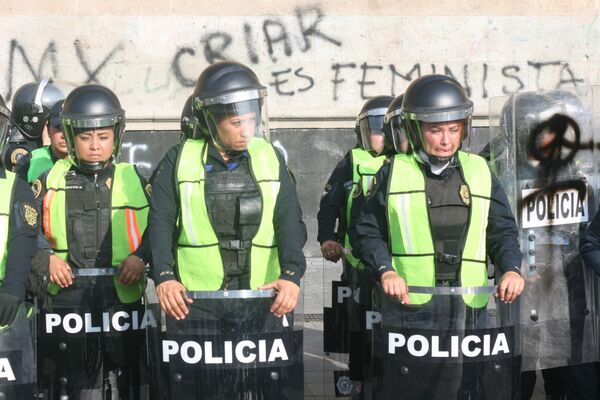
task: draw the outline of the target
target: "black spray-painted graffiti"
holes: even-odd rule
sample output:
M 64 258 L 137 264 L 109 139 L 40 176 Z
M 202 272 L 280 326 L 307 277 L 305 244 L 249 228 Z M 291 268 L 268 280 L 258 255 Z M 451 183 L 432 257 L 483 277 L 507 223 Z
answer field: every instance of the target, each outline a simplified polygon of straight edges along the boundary
M 59 65 L 57 54 L 57 47 L 55 41 L 50 41 L 39 60 L 37 68 L 35 68 L 28 55 L 25 48 L 15 39 L 10 41 L 10 47 L 8 65 L 8 70 L 6 76 L 6 84 L 7 88 L 6 99 L 10 99 L 15 90 L 14 84 L 15 66 L 20 65 L 19 60 L 21 60 L 31 74 L 34 81 L 42 78 L 42 74 L 48 64 L 54 77 L 60 77 Z M 116 53 L 124 50 L 124 46 L 122 42 L 115 45 L 96 67 L 92 67 L 90 62 L 86 54 L 85 47 L 78 38 L 73 43 L 73 47 L 78 60 L 86 75 L 85 83 L 100 83 L 98 76 L 101 70 L 106 66 Z
M 258 64 L 269 73 L 267 84 L 277 96 L 287 97 L 310 91 L 318 91 L 322 98 L 336 101 L 345 96 L 358 94 L 362 101 L 381 94 L 398 95 L 411 80 L 428 73 L 443 73 L 457 79 L 465 88 L 469 96 L 484 99 L 489 97 L 488 83 L 501 83 L 502 94 L 516 93 L 525 88 L 530 76 L 535 76 L 535 87 L 527 87 L 532 90 L 540 89 L 543 83 L 545 88 L 583 85 L 584 81 L 567 61 L 559 60 L 541 62 L 534 60 L 528 61 L 526 68 L 522 64 L 492 65 L 485 63 L 466 63 L 461 65 L 433 64 L 420 61 L 411 65 L 379 64 L 363 60 L 334 60 L 329 63 L 329 67 L 312 63 L 303 66 L 297 65 L 298 56 L 317 48 L 321 51 L 325 48 L 338 49 L 344 46 L 339 32 L 329 32 L 326 17 L 318 6 L 297 7 L 293 18 L 268 17 L 257 25 L 255 20 L 241 23 L 239 35 L 219 30 L 209 30 L 200 37 L 179 45 L 174 50 L 165 85 L 158 86 L 158 90 L 175 90 L 169 83 L 173 80 L 183 88 L 193 87 L 197 78 L 198 69 L 190 70 L 186 66 L 195 66 L 213 63 L 222 60 L 235 59 L 253 66 Z M 35 80 L 50 71 L 54 76 L 61 77 L 58 49 L 55 40 L 50 40 L 36 65 L 24 46 L 16 38 L 10 41 L 6 83 L 6 100 L 10 99 L 15 89 L 15 69 L 23 65 Z M 106 47 L 105 56 L 91 60 L 85 39 L 74 39 L 72 49 L 85 75 L 83 82 L 102 83 L 102 72 L 118 53 L 125 50 L 125 44 L 121 42 Z M 151 66 L 146 72 L 147 80 Z M 245 47 L 245 53 L 238 50 Z

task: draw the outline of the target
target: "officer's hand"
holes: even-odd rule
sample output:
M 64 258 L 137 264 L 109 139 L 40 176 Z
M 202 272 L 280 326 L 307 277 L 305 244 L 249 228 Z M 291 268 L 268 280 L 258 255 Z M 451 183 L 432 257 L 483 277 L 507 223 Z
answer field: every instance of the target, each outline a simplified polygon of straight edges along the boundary
M 498 290 L 497 295 L 501 301 L 506 303 L 510 303 L 514 300 L 523 292 L 525 285 L 525 281 L 521 275 L 513 271 L 509 271 L 504 274 L 501 278 L 498 286 Z
M 169 280 L 157 285 L 156 290 L 161 307 L 165 313 L 177 320 L 183 320 L 189 312 L 187 304 L 192 304 L 193 300 L 187 297 L 185 285 L 175 280 Z
M 11 294 L 5 293 L 0 293 L 0 325 L 8 325 L 13 323 L 18 311 L 18 309 L 22 301 L 16 296 Z
M 270 310 L 278 317 L 282 317 L 283 315 L 292 311 L 297 304 L 300 291 L 300 287 L 294 283 L 290 281 L 282 279 L 277 280 L 258 288 L 262 290 L 274 289 L 278 292 L 274 302 Z
M 50 281 L 58 285 L 59 287 L 64 288 L 68 287 L 73 284 L 74 275 L 73 275 L 70 267 L 66 261 L 55 255 L 50 255 L 49 261 L 49 265 Z
M 130 255 L 122 262 L 119 268 L 119 282 L 124 285 L 130 285 L 138 281 L 144 272 L 145 268 L 145 265 L 142 260 L 138 257 L 134 255 Z
M 321 250 L 324 258 L 329 261 L 336 262 L 342 257 L 343 250 L 340 244 L 335 241 L 331 240 L 326 240 L 321 246 Z
M 402 304 L 410 304 L 410 299 L 408 295 L 408 287 L 405 280 L 401 277 L 394 271 L 389 271 L 382 274 L 381 279 L 381 284 L 384 291 L 387 295 L 398 298 Z

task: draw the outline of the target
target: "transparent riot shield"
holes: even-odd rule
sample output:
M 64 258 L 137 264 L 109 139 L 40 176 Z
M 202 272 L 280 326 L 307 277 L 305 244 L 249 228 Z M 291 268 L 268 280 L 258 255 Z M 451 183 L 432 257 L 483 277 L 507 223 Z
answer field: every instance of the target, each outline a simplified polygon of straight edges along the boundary
M 594 215 L 597 203 L 597 180 L 594 163 L 593 126 L 597 125 L 598 89 L 593 87 L 579 87 L 574 89 L 519 93 L 508 97 L 492 99 L 490 103 L 490 126 L 493 133 L 491 163 L 507 194 L 520 231 L 520 246 L 524 255 L 522 273 L 526 280 L 526 289 L 522 297 L 523 349 L 523 370 L 542 369 L 598 361 L 597 307 L 595 298 L 599 279 L 591 270 L 584 268 L 579 252 L 579 236 Z
M 344 262 L 333 263 L 323 259 L 322 265 L 323 279 L 323 364 L 322 369 L 325 394 L 339 393 L 346 394 L 351 393 L 353 385 L 349 377 L 349 332 L 350 316 L 355 303 L 352 296 L 352 289 L 349 278 L 349 268 L 343 267 L 346 271 L 342 272 L 340 266 Z
M 122 304 L 117 298 L 113 281 L 116 268 L 73 269 L 74 281 L 73 286 L 61 290 L 55 297 L 52 309 L 40 311 L 38 316 L 39 334 L 38 346 L 40 391 L 44 399 L 117 398 L 144 398 L 146 390 L 145 365 L 145 332 L 147 326 L 157 326 L 156 316 L 145 309 L 141 301 L 130 304 Z
M 274 291 L 250 290 L 234 290 L 230 291 L 188 292 L 188 297 L 194 300 L 189 313 L 184 320 L 179 321 L 163 315 L 160 328 L 147 329 L 151 373 L 156 379 L 151 382 L 153 399 L 303 399 L 303 351 L 302 326 L 291 313 L 278 318 L 270 310 L 276 295 Z M 156 309 L 158 304 L 148 302 L 148 307 Z
M 0 327 L 0 399 L 33 399 L 36 393 L 36 361 L 34 351 L 35 335 L 32 335 L 30 315 L 32 314 L 32 305 L 25 303 L 20 306 L 14 321 L 11 325 L 4 326 Z
M 425 294 L 431 296 L 427 303 L 420 305 L 403 305 L 396 299 L 385 295 L 379 285 L 373 290 L 373 306 L 381 315 L 381 321 L 373 330 L 373 399 L 426 399 L 430 400 L 475 399 L 481 400 L 496 399 L 519 399 L 520 392 L 521 351 L 518 312 L 518 303 L 509 304 L 497 301 L 494 295 L 495 287 L 474 287 L 470 288 L 450 287 L 409 287 L 409 292 Z M 487 305 L 480 308 L 472 308 L 464 302 L 473 296 L 482 296 L 488 299 Z

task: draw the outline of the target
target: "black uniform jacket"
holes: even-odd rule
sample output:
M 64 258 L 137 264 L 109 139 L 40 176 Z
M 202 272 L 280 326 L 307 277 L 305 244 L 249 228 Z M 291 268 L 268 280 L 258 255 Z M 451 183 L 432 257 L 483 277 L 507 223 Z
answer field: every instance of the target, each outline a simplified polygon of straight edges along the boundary
M 375 273 L 378 278 L 385 272 L 393 270 L 388 242 L 389 238 L 386 205 L 390 171 L 390 163 L 386 163 L 376 175 L 376 184 L 368 197 L 358 197 L 352 207 L 351 222 L 349 228 L 349 235 L 354 254 L 362 259 Z M 517 226 L 509 205 L 508 199 L 497 178 L 492 174 L 491 200 L 486 234 L 487 252 L 493 262 L 499 269 L 503 273 L 510 271 L 520 272 L 522 257 L 519 247 Z M 444 179 L 452 172 L 452 168 L 448 168 L 439 176 L 431 173 L 429 168 L 420 164 L 428 179 Z
M 319 210 L 317 214 L 318 226 L 318 234 L 317 239 L 321 245 L 325 241 L 331 240 L 343 242 L 343 236 L 345 232 L 347 222 L 345 217 L 346 213 L 347 199 L 352 187 L 353 173 L 351 152 L 348 152 L 342 160 L 337 165 L 329 178 L 320 201 Z M 336 222 L 339 218 L 338 235 L 335 233 Z
M 174 251 L 178 236 L 177 221 L 180 210 L 180 201 L 177 189 L 176 176 L 176 164 L 182 145 L 178 144 L 169 150 L 160 164 L 153 183 L 149 224 L 149 237 L 152 250 L 152 276 L 157 285 L 168 280 L 176 279 L 174 268 L 175 264 Z M 281 268 L 281 278 L 291 281 L 299 285 L 300 280 L 306 268 L 306 262 L 302 249 L 306 241 L 306 228 L 302 220 L 302 213 L 297 195 L 294 181 L 281 155 L 276 151 L 280 166 L 280 189 L 276 200 L 273 224 Z M 226 170 L 235 159 L 225 162 L 217 149 L 210 145 L 208 147 L 207 164 L 212 167 L 206 172 Z M 243 152 L 240 156 L 247 156 L 247 152 Z
M 14 189 L 12 200 L 12 208 L 9 219 L 9 225 L 7 245 L 7 254 L 5 276 L 0 290 L 18 297 L 23 301 L 25 298 L 25 292 L 27 281 L 31 267 L 31 260 L 37 249 L 37 243 L 36 238 L 40 219 L 39 214 L 32 191 L 28 183 L 22 180 L 17 178 Z M 0 168 L 0 179 L 6 179 L 6 172 L 4 168 Z

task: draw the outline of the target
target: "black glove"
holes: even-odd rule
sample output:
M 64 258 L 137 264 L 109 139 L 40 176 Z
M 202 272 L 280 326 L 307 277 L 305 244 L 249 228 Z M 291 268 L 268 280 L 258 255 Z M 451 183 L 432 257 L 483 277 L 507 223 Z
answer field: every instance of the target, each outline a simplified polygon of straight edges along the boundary
M 22 302 L 17 296 L 7 293 L 0 293 L 0 325 L 8 325 L 13 323 L 17 313 L 19 307 Z

